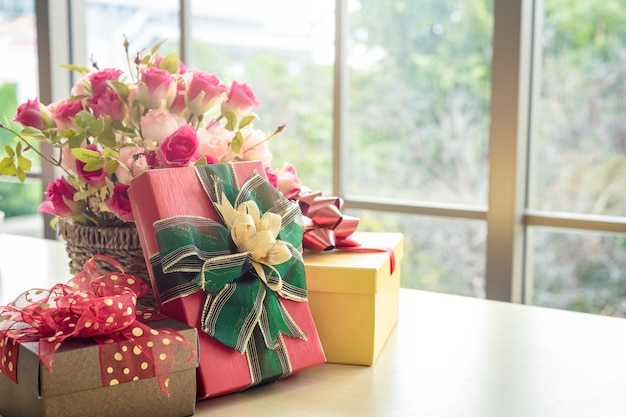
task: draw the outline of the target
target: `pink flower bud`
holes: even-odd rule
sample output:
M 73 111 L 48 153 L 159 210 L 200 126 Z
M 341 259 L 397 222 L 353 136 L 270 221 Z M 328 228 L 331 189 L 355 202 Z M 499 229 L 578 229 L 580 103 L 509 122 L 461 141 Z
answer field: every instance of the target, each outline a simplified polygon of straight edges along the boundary
M 122 71 L 118 69 L 105 69 L 100 71 L 89 74 L 89 81 L 91 85 L 92 93 L 94 95 L 101 95 L 113 90 L 108 86 L 107 81 L 118 81 Z
M 188 86 L 186 100 L 187 105 L 192 115 L 201 115 L 207 112 L 214 104 L 219 97 L 229 89 L 222 83 L 216 75 L 200 71 L 188 71 L 185 78 L 188 82 Z
M 140 103 L 147 109 L 169 108 L 173 101 L 176 95 L 176 83 L 174 78 L 169 72 L 153 67 L 141 68 L 141 79 L 139 83 L 138 96 Z
M 27 100 L 27 102 L 22 104 L 18 107 L 17 112 L 13 120 L 25 126 L 32 127 L 42 130 L 55 126 L 51 113 L 45 106 L 41 105 L 37 99 L 32 100 Z
M 237 81 L 233 81 L 226 101 L 224 107 L 226 111 L 232 111 L 239 116 L 249 113 L 253 108 L 259 106 L 260 102 L 254 94 L 250 87 L 244 83 L 238 83 Z

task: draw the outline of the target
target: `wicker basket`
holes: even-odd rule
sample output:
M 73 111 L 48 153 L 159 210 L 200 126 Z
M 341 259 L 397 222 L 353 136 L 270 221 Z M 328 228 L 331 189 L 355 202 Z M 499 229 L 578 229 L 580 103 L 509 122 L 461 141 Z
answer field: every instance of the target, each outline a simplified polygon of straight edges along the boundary
M 70 273 L 74 275 L 81 271 L 85 262 L 96 254 L 104 254 L 116 259 L 122 266 L 125 272 L 139 277 L 151 288 L 146 296 L 140 298 L 139 302 L 143 305 L 156 308 L 156 303 L 136 226 L 130 222 L 128 226 L 116 227 L 102 227 L 81 225 L 61 220 L 59 224 L 59 235 L 66 241 L 66 250 L 70 259 L 69 264 Z M 118 272 L 117 268 L 105 262 L 99 262 L 98 265 L 103 272 Z

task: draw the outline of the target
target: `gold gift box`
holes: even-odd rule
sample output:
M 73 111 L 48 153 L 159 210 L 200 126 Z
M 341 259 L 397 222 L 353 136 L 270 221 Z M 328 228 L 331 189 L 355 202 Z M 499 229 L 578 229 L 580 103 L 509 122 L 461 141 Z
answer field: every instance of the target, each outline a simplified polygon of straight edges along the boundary
M 363 251 L 335 250 L 321 253 L 305 250 L 304 258 L 310 307 L 328 363 L 333 363 L 362 365 L 373 365 L 398 321 L 398 301 L 400 282 L 400 266 L 403 253 L 403 234 L 396 233 L 355 232 L 351 237 L 360 242 L 362 248 L 379 248 L 383 251 Z M 391 255 L 383 249 L 393 249 L 395 264 L 395 271 L 391 274 Z

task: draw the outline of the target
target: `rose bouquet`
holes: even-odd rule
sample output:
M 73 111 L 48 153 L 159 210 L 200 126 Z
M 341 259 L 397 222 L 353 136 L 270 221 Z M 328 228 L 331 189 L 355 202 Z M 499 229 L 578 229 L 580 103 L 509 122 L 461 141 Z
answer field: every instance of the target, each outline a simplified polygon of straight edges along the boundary
M 46 105 L 34 99 L 20 105 L 13 120 L 24 127 L 16 135 L 15 146 L 5 146 L 7 155 L 0 161 L 0 175 L 16 176 L 22 182 L 32 165 L 27 155 L 33 152 L 62 171 L 62 176 L 47 185 L 46 198 L 39 207 L 39 213 L 47 213 L 84 225 L 119 226 L 134 220 L 127 193 L 131 179 L 146 170 L 251 160 L 261 160 L 272 184 L 281 190 L 288 198 L 299 190 L 299 181 L 293 167 L 287 164 L 274 172 L 270 165 L 272 156 L 267 142 L 270 138 L 284 129 L 284 124 L 269 134 L 255 128 L 253 123 L 257 117 L 252 111 L 261 103 L 248 85 L 234 81 L 228 86 L 214 74 L 187 68 L 175 53 L 164 56 L 157 53 L 162 41 L 146 53 L 137 53 L 133 60 L 129 54 L 128 42 L 124 40 L 124 47 L 129 65 L 128 74 L 117 68 L 100 69 L 96 62 L 92 63 L 93 69 L 71 65 L 65 66 L 80 73 L 81 78 L 72 88 L 69 98 Z M 52 155 L 43 155 L 34 144 L 38 141 L 48 142 L 56 152 Z

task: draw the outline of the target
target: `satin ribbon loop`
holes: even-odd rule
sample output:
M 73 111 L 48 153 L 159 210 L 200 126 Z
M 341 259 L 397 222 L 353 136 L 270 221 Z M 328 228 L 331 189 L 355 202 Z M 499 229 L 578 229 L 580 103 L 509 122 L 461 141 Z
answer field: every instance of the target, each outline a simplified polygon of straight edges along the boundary
M 294 198 L 299 204 L 303 214 L 304 226 L 303 247 L 318 252 L 359 246 L 359 243 L 349 237 L 358 228 L 359 218 L 342 214 L 343 199 L 332 196 L 325 196 L 320 192 L 314 192 L 307 188 L 302 188 Z

